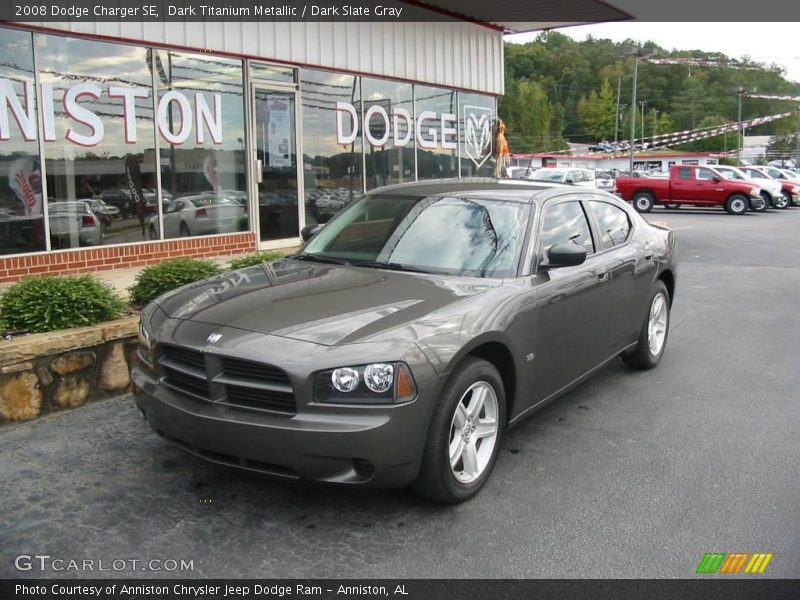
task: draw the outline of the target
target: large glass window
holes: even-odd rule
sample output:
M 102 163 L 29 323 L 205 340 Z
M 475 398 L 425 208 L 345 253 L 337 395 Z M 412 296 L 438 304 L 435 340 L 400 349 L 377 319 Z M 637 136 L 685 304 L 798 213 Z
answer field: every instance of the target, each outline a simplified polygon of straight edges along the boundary
M 366 186 L 368 190 L 387 185 L 415 180 L 415 168 L 414 110 L 411 84 L 366 78 L 362 78 L 363 109 L 361 121 L 367 129 L 364 133 L 366 176 Z
M 495 154 L 496 120 L 496 101 L 494 97 L 460 92 L 459 97 L 459 113 L 458 117 L 459 131 L 459 138 L 461 146 L 461 177 L 493 176 L 496 162 Z
M 152 82 L 147 50 L 143 48 L 49 35 L 35 35 L 41 85 L 41 104 L 51 245 L 55 249 L 142 241 L 148 239 L 147 222 L 157 210 Z
M 302 105 L 303 160 L 302 167 L 305 189 L 306 224 L 311 224 L 325 221 L 354 199 L 363 196 L 362 161 L 362 125 L 359 121 L 360 101 L 359 78 L 351 75 L 301 69 L 300 74 Z
M 457 92 L 453 90 L 417 85 L 415 89 L 417 157 L 419 180 L 458 177 L 457 153 L 458 149 L 458 117 Z
M 3 65 L 0 80 L 0 255 L 45 250 L 41 169 L 39 155 L 36 106 L 37 97 L 34 84 L 32 37 L 30 33 L 0 28 L 0 53 Z
M 161 168 L 164 232 L 166 238 L 246 231 L 249 227 L 245 161 L 245 130 L 242 62 L 238 60 L 157 49 L 154 55 L 159 100 L 157 120 L 161 141 Z M 157 230 L 157 219 L 153 219 L 151 230 Z
M 627 241 L 631 228 L 630 219 L 625 211 L 608 203 L 596 201 L 590 201 L 589 205 L 598 225 L 600 238 L 600 248 L 605 249 L 625 243 Z

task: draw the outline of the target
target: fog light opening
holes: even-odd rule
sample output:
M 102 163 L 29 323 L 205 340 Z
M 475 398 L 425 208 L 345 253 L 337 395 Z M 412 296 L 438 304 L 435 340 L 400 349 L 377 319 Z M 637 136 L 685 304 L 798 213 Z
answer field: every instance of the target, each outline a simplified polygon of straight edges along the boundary
M 358 476 L 364 479 L 369 479 L 373 476 L 375 469 L 373 465 L 370 461 L 364 459 L 356 458 L 353 461 L 353 467 L 355 471 Z

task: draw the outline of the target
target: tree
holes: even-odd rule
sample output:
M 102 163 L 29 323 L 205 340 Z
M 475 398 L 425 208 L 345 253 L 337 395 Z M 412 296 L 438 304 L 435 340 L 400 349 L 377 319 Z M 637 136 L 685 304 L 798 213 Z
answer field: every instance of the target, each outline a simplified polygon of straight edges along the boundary
M 588 97 L 582 97 L 577 106 L 579 118 L 586 131 L 594 136 L 596 140 L 613 139 L 616 122 L 616 97 L 609 83 L 608 79 L 604 79 L 599 94 L 592 89 Z

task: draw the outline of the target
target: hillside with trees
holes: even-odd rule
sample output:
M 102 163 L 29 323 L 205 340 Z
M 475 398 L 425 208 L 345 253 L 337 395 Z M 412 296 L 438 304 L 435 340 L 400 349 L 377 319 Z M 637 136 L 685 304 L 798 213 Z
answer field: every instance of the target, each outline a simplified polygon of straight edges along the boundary
M 534 41 L 524 44 L 505 43 L 506 92 L 499 105 L 499 114 L 507 124 L 507 138 L 512 152 L 550 151 L 567 148 L 567 142 L 591 144 L 615 139 L 617 97 L 618 89 L 621 116 L 616 137 L 620 140 L 630 139 L 633 60 L 629 53 L 635 42 L 615 43 L 606 39 L 574 40 L 558 32 L 543 32 Z M 762 94 L 800 95 L 800 85 L 786 80 L 780 68 L 698 51 L 668 51 L 652 43 L 643 45 L 651 57 L 706 60 L 720 66 L 701 66 L 685 64 L 657 64 L 641 61 L 638 68 L 636 137 L 714 125 L 737 120 L 739 87 Z M 787 145 L 792 144 L 797 128 L 797 102 L 744 97 L 742 119 L 793 111 L 793 116 L 748 130 L 746 135 L 778 135 Z M 730 133 L 678 147 L 687 150 L 728 150 L 736 146 L 736 133 Z

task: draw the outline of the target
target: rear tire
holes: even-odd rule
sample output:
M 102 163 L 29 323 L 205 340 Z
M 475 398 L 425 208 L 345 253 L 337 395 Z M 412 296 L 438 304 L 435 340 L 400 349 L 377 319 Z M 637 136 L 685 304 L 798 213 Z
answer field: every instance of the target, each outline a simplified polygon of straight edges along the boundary
M 429 426 L 420 473 L 412 488 L 418 494 L 434 500 L 450 503 L 462 502 L 474 496 L 486 482 L 496 461 L 506 421 L 506 401 L 502 379 L 496 368 L 489 362 L 473 357 L 469 357 L 456 367 L 445 385 L 434 409 Z
M 749 203 L 746 197 L 740 194 L 735 194 L 728 198 L 725 204 L 725 209 L 729 214 L 736 215 L 742 215 L 747 212 Z
M 653 287 L 648 298 L 648 310 L 638 338 L 636 348 L 632 351 L 622 356 L 623 361 L 631 368 L 643 370 L 654 368 L 660 361 L 666 348 L 669 331 L 670 313 L 670 302 L 668 290 L 662 280 L 658 280 Z
M 639 192 L 633 195 L 632 202 L 635 209 L 640 213 L 647 213 L 651 211 L 654 205 L 654 196 L 648 192 Z
M 191 233 L 186 223 L 181 223 L 179 230 L 179 233 L 181 237 L 190 237 Z

